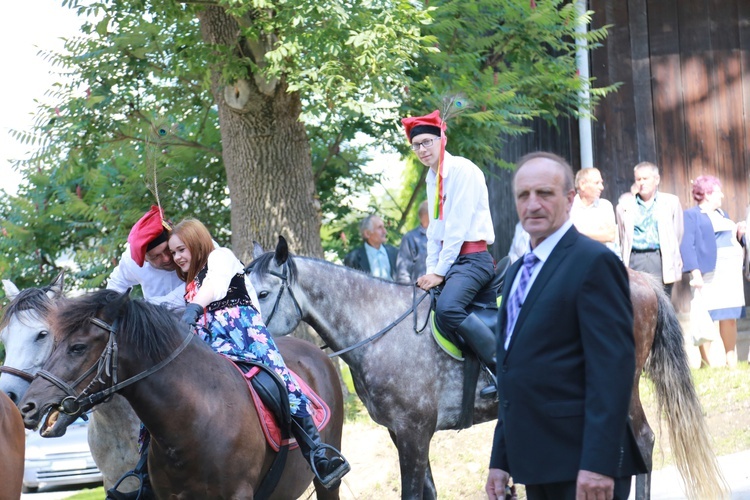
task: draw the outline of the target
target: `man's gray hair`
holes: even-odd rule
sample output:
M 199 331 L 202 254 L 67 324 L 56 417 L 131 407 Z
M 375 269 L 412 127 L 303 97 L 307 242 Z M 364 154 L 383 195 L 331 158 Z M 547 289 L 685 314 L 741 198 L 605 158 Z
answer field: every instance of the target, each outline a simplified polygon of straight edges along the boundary
M 512 183 L 515 192 L 515 176 L 522 166 L 535 159 L 541 158 L 553 161 L 560 166 L 564 174 L 564 188 L 566 192 L 568 192 L 575 189 L 575 185 L 573 169 L 567 161 L 560 156 L 553 153 L 545 152 L 533 152 L 523 156 L 518 160 L 516 169 L 513 176 Z
M 364 239 L 364 232 L 372 230 L 372 219 L 379 216 L 376 214 L 370 214 L 363 219 L 360 223 L 359 228 L 360 236 Z
M 578 190 L 580 189 L 580 185 L 583 180 L 588 178 L 592 173 L 597 173 L 602 174 L 595 166 L 590 168 L 583 168 L 576 172 L 575 177 L 575 189 Z
M 427 200 L 425 200 L 419 205 L 418 210 L 418 216 L 420 217 L 424 214 L 428 214 L 428 204 Z
M 653 163 L 651 162 L 645 161 L 638 164 L 634 167 L 634 174 L 638 169 L 643 168 L 650 168 L 655 177 L 659 175 L 659 170 L 657 166 Z

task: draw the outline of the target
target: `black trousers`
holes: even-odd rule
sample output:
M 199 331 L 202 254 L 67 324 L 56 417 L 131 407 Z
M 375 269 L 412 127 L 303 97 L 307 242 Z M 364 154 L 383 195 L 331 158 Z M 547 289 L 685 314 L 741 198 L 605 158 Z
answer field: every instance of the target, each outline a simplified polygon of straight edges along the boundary
M 466 307 L 473 300 L 476 295 L 492 278 L 494 274 L 494 266 L 493 257 L 486 251 L 458 256 L 446 275 L 444 285 L 436 304 L 436 322 L 439 329 L 445 332 L 454 332 L 467 316 Z
M 565 481 L 567 482 L 550 483 L 534 485 L 525 485 L 527 500 L 575 500 L 576 496 L 576 481 Z M 630 492 L 632 477 L 615 479 L 614 492 L 614 500 L 627 500 Z

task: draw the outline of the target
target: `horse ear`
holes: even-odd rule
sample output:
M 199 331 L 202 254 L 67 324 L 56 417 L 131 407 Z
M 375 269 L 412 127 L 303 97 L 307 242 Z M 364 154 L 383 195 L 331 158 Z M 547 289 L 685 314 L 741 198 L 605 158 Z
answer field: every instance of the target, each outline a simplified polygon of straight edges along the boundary
M 279 235 L 278 242 L 274 255 L 274 260 L 277 266 L 281 266 L 288 260 L 289 254 L 288 245 L 286 240 L 283 236 Z
M 253 243 L 253 251 L 252 253 L 253 259 L 256 259 L 265 253 L 263 248 L 261 244 L 258 242 L 254 240 Z
M 21 292 L 12 281 L 3 279 L 2 281 L 5 292 L 8 299 L 13 299 Z
M 63 295 L 64 275 L 65 273 L 63 269 L 52 281 L 49 286 L 49 290 L 46 295 L 52 300 Z

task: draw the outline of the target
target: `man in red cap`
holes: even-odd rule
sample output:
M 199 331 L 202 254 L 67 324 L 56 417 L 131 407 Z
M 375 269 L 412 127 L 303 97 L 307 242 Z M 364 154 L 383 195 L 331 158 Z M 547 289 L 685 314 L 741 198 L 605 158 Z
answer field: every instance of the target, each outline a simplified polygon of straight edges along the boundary
M 145 299 L 152 303 L 163 304 L 172 309 L 181 310 L 185 308 L 185 283 L 179 279 L 168 245 L 169 233 L 171 226 L 163 216 L 163 212 L 158 206 L 152 206 L 150 210 L 134 225 L 128 237 L 128 245 L 121 257 L 118 265 L 109 277 L 107 288 L 121 292 L 140 284 Z
M 494 276 L 494 262 L 486 246 L 494 242 L 494 230 L 489 208 L 488 193 L 484 173 L 468 159 L 452 155 L 444 150 L 447 139 L 445 135 L 446 124 L 440 117 L 439 110 L 425 116 L 405 118 L 402 123 L 412 148 L 421 162 L 430 168 L 426 178 L 428 207 L 430 211 L 427 240 L 426 274 L 418 278 L 416 285 L 425 290 L 443 285 L 435 310 L 436 322 L 439 329 L 446 333 L 458 333 L 472 349 L 494 380 L 496 343 L 494 334 L 478 317 L 467 315 L 466 308 L 476 295 Z M 495 398 L 496 388 L 492 384 L 481 391 L 482 397 Z

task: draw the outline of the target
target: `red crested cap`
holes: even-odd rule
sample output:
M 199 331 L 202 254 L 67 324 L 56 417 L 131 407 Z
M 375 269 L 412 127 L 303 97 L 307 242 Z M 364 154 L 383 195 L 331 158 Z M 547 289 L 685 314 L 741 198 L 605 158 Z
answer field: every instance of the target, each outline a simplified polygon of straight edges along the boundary
M 128 237 L 128 242 L 130 246 L 131 257 L 141 268 L 144 264 L 146 252 L 158 244 L 168 239 L 168 234 L 171 229 L 171 225 L 164 219 L 162 210 L 157 206 L 152 206 L 150 210 L 133 226 Z
M 424 116 L 403 118 L 401 121 L 404 127 L 406 135 L 410 143 L 411 143 L 413 137 L 423 133 L 431 133 L 438 136 L 441 136 L 446 127 L 445 123 L 441 120 L 439 110 L 436 110 L 429 114 Z

